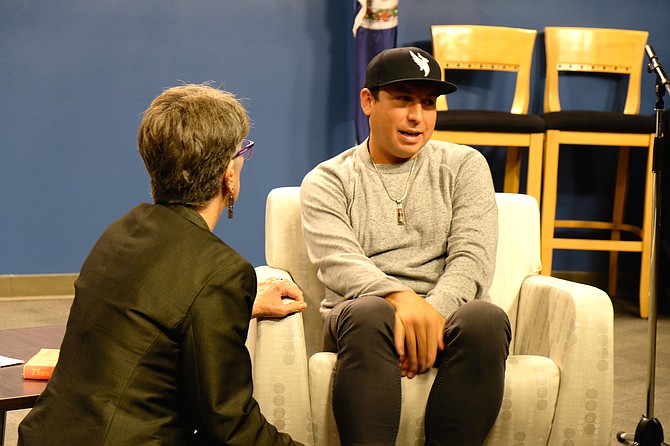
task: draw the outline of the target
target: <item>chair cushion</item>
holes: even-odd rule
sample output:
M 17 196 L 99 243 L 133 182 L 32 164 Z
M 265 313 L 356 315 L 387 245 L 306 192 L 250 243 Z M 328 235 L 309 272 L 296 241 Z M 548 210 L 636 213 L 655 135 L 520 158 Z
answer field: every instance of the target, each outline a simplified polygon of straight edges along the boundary
M 504 133 L 542 133 L 545 131 L 544 120 L 538 116 L 514 114 L 507 112 L 484 110 L 450 110 L 446 111 L 440 111 L 437 115 L 436 130 L 451 131 L 489 132 Z
M 560 380 L 560 372 L 558 367 L 550 358 L 528 355 L 517 355 L 508 357 L 505 378 L 505 389 L 501 409 L 496 421 L 486 441 L 485 446 L 496 446 L 505 444 L 547 445 L 555 410 Z M 332 411 L 331 386 L 332 373 L 336 362 L 335 353 L 320 352 L 312 356 L 309 362 L 310 386 L 313 412 L 312 412 L 316 444 L 326 446 L 339 445 L 339 436 Z M 424 427 L 425 409 L 429 393 L 436 375 L 436 368 L 414 379 L 402 379 L 403 394 L 400 427 L 397 442 L 400 445 L 423 444 L 425 438 Z
M 593 111 L 562 111 L 546 113 L 543 116 L 547 130 L 587 131 L 592 132 L 625 133 L 646 134 L 655 132 L 655 119 L 653 116 L 639 115 L 628 115 L 621 113 Z

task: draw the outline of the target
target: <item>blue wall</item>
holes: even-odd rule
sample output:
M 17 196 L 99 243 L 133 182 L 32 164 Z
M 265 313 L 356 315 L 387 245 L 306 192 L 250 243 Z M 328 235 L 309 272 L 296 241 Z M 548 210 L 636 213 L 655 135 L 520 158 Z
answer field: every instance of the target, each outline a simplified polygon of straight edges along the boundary
M 353 144 L 352 2 L 340 0 L 225 1 L 106 0 L 94 2 L 79 0 L 5 0 L 0 3 L 0 274 L 77 272 L 89 249 L 106 226 L 140 201 L 150 201 L 148 180 L 134 142 L 141 113 L 162 89 L 180 83 L 210 81 L 243 97 L 254 123 L 250 136 L 257 144 L 253 159 L 244 166 L 243 187 L 233 221 L 222 219 L 216 232 L 256 265 L 263 263 L 263 220 L 265 195 L 275 186 L 298 185 L 309 168 Z M 667 0 L 647 0 L 636 4 L 622 0 L 513 1 L 481 0 L 455 1 L 401 0 L 398 44 L 429 45 L 429 26 L 434 23 L 473 23 L 528 27 L 540 30 L 548 24 L 646 29 L 661 60 L 670 66 L 670 9 Z M 533 112 L 541 110 L 543 66 L 535 64 Z M 653 75 L 644 78 L 642 111 L 653 112 Z

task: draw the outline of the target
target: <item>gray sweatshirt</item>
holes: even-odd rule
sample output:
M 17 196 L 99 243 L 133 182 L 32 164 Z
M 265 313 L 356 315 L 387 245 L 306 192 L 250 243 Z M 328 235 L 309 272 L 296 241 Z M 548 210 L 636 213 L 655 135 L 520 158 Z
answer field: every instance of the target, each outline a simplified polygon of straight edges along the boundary
M 497 241 L 497 210 L 490 170 L 484 157 L 472 147 L 431 140 L 419 151 L 411 178 L 412 160 L 398 165 L 380 164 L 374 169 L 366 142 L 318 165 L 304 178 L 301 188 L 301 202 L 303 231 L 310 259 L 318 269 L 318 276 L 326 288 L 326 295 L 320 307 L 323 315 L 343 300 L 366 296 L 384 296 L 397 291 L 413 290 L 423 297 L 446 318 L 464 303 L 474 299 L 489 299 L 488 292 L 494 272 Z M 401 198 L 409 177 L 408 192 L 403 202 L 406 225 L 397 225 L 395 199 Z

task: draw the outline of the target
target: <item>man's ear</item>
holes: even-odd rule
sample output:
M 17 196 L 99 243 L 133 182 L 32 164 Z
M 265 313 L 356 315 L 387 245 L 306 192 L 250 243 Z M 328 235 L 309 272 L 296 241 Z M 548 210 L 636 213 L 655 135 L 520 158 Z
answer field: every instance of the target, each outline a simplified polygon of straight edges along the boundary
M 360 93 L 360 102 L 361 108 L 366 116 L 370 116 L 370 110 L 374 99 L 371 91 L 367 88 L 363 88 Z

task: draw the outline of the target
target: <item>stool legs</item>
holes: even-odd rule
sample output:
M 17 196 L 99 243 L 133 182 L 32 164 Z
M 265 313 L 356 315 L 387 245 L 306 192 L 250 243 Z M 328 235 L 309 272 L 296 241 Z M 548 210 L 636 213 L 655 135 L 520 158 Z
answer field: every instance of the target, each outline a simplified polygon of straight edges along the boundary
M 558 131 L 548 131 L 546 134 L 544 160 L 544 186 L 541 207 L 542 211 L 541 220 L 541 257 L 542 267 L 541 274 L 547 275 L 551 275 L 554 245 L 557 191 L 559 148 L 558 135 Z
M 643 221 L 642 228 L 643 232 L 642 243 L 642 253 L 640 279 L 640 288 L 639 292 L 640 298 L 640 316 L 644 318 L 648 318 L 649 292 L 650 285 L 649 280 L 651 268 L 652 221 L 652 211 L 654 204 L 652 200 L 653 166 L 653 146 L 654 140 L 652 136 L 652 141 L 648 152 L 643 211 Z
M 510 193 L 518 193 L 520 185 L 521 155 L 519 147 L 507 147 L 503 191 Z
M 591 145 L 587 142 L 578 140 L 574 133 L 551 130 L 546 132 L 544 162 L 544 176 L 542 201 L 541 244 L 542 274 L 551 275 L 554 249 L 610 251 L 609 280 L 609 295 L 614 296 L 617 290 L 618 252 L 623 251 L 641 253 L 639 296 L 639 304 L 640 316 L 644 318 L 648 317 L 648 307 L 652 233 L 652 187 L 653 175 L 652 171 L 653 135 L 638 135 L 630 146 L 643 147 L 646 142 L 648 150 L 645 183 L 642 224 L 640 229 L 624 223 L 624 217 L 629 185 L 628 179 L 629 171 L 630 147 L 626 146 L 620 148 L 612 219 L 611 223 L 570 220 L 556 221 L 559 152 L 560 144 Z M 555 227 L 605 229 L 611 232 L 610 240 L 555 238 Z M 640 237 L 640 241 L 621 240 L 621 231 L 632 232 Z
M 629 183 L 628 178 L 630 154 L 630 147 L 620 147 L 619 152 L 616 179 L 612 219 L 613 227 L 611 235 L 612 240 L 621 240 L 621 228 L 623 221 L 628 193 L 628 187 Z M 618 265 L 619 251 L 610 251 L 608 282 L 608 292 L 611 296 L 615 296 L 617 292 L 618 278 Z
M 528 150 L 527 187 L 527 194 L 536 198 L 539 206 L 541 202 L 542 187 L 543 163 L 544 141 L 545 135 L 541 133 L 537 134 L 531 134 L 531 139 Z
M 535 198 L 539 205 L 541 201 L 542 179 L 542 165 L 544 145 L 544 133 L 530 134 L 530 140 L 528 144 L 528 156 L 527 169 L 526 194 Z M 509 193 L 518 193 L 520 188 L 521 164 L 521 147 L 508 147 L 507 151 L 503 191 Z

